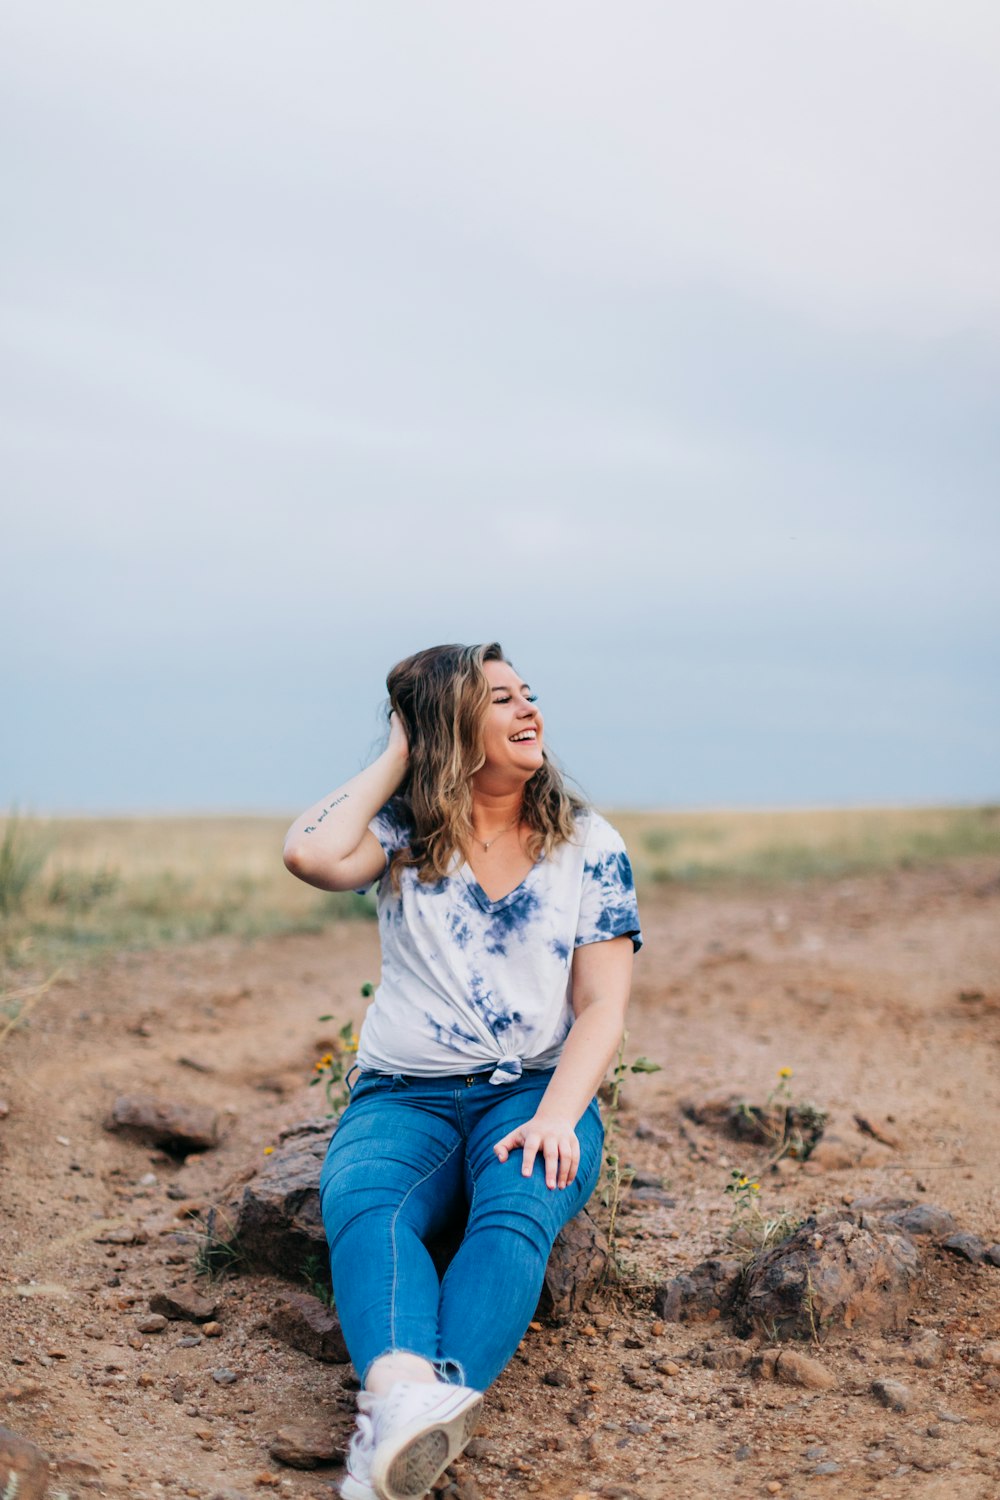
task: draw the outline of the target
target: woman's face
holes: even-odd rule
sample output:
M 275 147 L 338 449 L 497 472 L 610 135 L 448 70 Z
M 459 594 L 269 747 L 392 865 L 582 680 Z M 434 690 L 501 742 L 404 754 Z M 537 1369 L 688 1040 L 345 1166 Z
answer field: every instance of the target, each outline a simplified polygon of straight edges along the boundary
M 487 711 L 484 732 L 485 770 L 517 772 L 524 781 L 543 766 L 542 746 L 543 718 L 530 688 L 509 663 L 496 661 L 483 662 L 483 672 L 491 684 L 492 702 Z

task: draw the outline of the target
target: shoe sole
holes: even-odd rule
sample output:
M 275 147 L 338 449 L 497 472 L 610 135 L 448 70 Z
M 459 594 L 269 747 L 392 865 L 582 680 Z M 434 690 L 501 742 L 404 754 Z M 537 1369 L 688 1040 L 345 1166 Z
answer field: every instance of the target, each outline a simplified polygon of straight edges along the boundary
M 473 1393 L 462 1398 L 451 1411 L 418 1421 L 395 1435 L 390 1451 L 377 1454 L 372 1466 L 371 1485 L 380 1500 L 417 1500 L 424 1496 L 450 1463 L 462 1452 L 475 1433 L 482 1407 L 481 1393 Z

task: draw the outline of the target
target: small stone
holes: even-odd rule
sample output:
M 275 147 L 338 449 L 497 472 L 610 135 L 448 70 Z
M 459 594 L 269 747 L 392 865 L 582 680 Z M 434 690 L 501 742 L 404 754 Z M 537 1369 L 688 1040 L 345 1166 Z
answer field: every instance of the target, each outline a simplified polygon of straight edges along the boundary
M 74 1484 L 93 1485 L 94 1481 L 99 1481 L 101 1472 L 99 1465 L 92 1459 L 85 1455 L 69 1454 L 55 1462 L 56 1473 L 59 1479 Z
M 210 1338 L 216 1338 L 221 1336 L 222 1332 L 222 1325 L 215 1321 L 209 1321 L 202 1325 L 202 1332 L 205 1337 Z
M 117 1097 L 104 1124 L 108 1131 L 119 1132 L 179 1155 L 208 1150 L 217 1145 L 219 1138 L 219 1118 L 214 1110 L 147 1095 L 125 1095 Z
M 818 1361 L 793 1350 L 782 1350 L 777 1359 L 775 1369 L 775 1376 L 780 1382 L 810 1389 L 822 1390 L 831 1389 L 836 1383 L 833 1374 Z
M 781 1491 L 782 1487 L 779 1481 L 768 1481 L 765 1487 L 769 1494 L 778 1495 Z
M 217 1301 L 204 1296 L 196 1287 L 188 1282 L 153 1294 L 149 1299 L 149 1308 L 152 1313 L 160 1313 L 169 1319 L 202 1322 L 212 1319 L 218 1310 Z
M 8 1100 L 5 1098 L 0 1098 L 0 1119 L 6 1118 L 10 1112 L 10 1106 Z
M 568 1387 L 571 1383 L 570 1377 L 566 1370 L 561 1368 L 557 1368 L 545 1372 L 542 1377 L 542 1381 L 545 1385 L 553 1387 Z
M 993 1367 L 1000 1367 L 1000 1342 L 991 1342 L 982 1346 L 979 1351 L 979 1358 L 983 1364 Z
M 932 1204 L 918 1204 L 888 1212 L 884 1216 L 885 1222 L 903 1230 L 908 1235 L 925 1236 L 939 1238 L 955 1233 L 959 1227 L 950 1212 L 942 1207 Z
M 664 1322 L 657 1320 L 650 1325 L 650 1333 L 654 1336 L 658 1337 L 664 1334 L 666 1330 L 666 1326 Z
M 203 1340 L 200 1334 L 195 1335 L 186 1335 L 177 1340 L 177 1348 L 191 1348 L 199 1346 Z
M 345 1363 L 350 1359 L 335 1311 L 315 1297 L 305 1293 L 289 1292 L 282 1297 L 272 1310 L 269 1321 L 270 1332 L 284 1342 L 322 1362 Z
M 873 1382 L 871 1388 L 872 1393 L 885 1407 L 898 1412 L 906 1412 L 911 1409 L 913 1402 L 913 1396 L 909 1387 L 899 1381 L 878 1379 Z
M 835 1462 L 830 1460 L 826 1460 L 817 1464 L 812 1472 L 818 1476 L 832 1475 L 841 1472 L 841 1466 Z
M 926 1436 L 936 1439 L 944 1439 L 947 1435 L 947 1428 L 942 1424 L 931 1424 L 926 1430 Z
M 984 1261 L 996 1267 L 1000 1267 L 1000 1242 L 996 1242 L 988 1246 L 984 1252 Z
M 280 1476 L 270 1471 L 265 1470 L 257 1473 L 254 1478 L 254 1485 L 261 1487 L 273 1487 L 277 1488 L 281 1482 Z
M 920 1368 L 928 1369 L 936 1367 L 942 1361 L 944 1346 L 944 1342 L 940 1334 L 933 1330 L 928 1330 L 923 1331 L 915 1337 L 910 1346 L 910 1356 L 915 1364 Z
M 966 1422 L 966 1418 L 959 1414 L 954 1413 L 948 1410 L 942 1409 L 938 1411 L 938 1419 L 945 1423 L 956 1425 L 961 1425 Z
M 138 1331 L 145 1334 L 155 1334 L 163 1332 L 168 1325 L 168 1318 L 163 1313 L 151 1313 L 141 1318 L 137 1324 Z
M 217 1384 L 224 1385 L 230 1385 L 236 1382 L 238 1378 L 237 1373 L 226 1367 L 221 1367 L 211 1371 L 211 1377 Z
M 734 1458 L 738 1461 L 744 1461 L 751 1457 L 753 1449 L 747 1444 L 742 1444 L 735 1449 Z
M 972 1263 L 980 1262 L 985 1258 L 986 1247 L 985 1242 L 977 1235 L 967 1232 L 962 1232 L 950 1236 L 941 1242 L 942 1248 Z
M 317 1425 L 303 1423 L 286 1425 L 279 1429 L 269 1444 L 269 1452 L 272 1458 L 291 1467 L 302 1469 L 312 1469 L 323 1463 L 332 1462 L 339 1454 L 339 1447 L 329 1430 Z

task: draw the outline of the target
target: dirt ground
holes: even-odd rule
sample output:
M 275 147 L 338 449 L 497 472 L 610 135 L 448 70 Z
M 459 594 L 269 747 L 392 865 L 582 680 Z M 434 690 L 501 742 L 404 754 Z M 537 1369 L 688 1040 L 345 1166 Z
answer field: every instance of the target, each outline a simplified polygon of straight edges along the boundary
M 625 1158 L 663 1181 L 668 1201 L 627 1201 L 619 1225 L 628 1288 L 596 1301 L 563 1329 L 533 1329 L 487 1399 L 481 1435 L 455 1472 L 486 1500 L 532 1495 L 553 1500 L 592 1495 L 660 1498 L 864 1496 L 988 1500 L 1000 1495 L 1000 1374 L 984 1347 L 1000 1338 L 1000 1269 L 924 1248 L 925 1277 L 907 1330 L 887 1336 L 843 1330 L 811 1353 L 836 1377 L 832 1390 L 813 1391 L 755 1379 L 737 1365 L 747 1346 L 721 1324 L 661 1324 L 652 1309 L 652 1287 L 724 1246 L 733 1206 L 723 1191 L 733 1167 L 759 1172 L 762 1159 L 682 1117 L 680 1101 L 735 1091 L 762 1103 L 782 1067 L 793 1069 L 792 1092 L 831 1111 L 830 1131 L 852 1132 L 855 1112 L 889 1120 L 895 1146 L 870 1141 L 865 1165 L 832 1170 L 790 1161 L 761 1176 L 761 1204 L 798 1215 L 872 1194 L 941 1204 L 990 1243 L 1000 1237 L 997 1119 L 1000 1079 L 1000 863 L 981 859 L 756 894 L 653 887 L 640 902 L 647 944 L 637 959 L 628 1051 L 660 1061 L 663 1072 L 629 1079 L 621 1122 Z M 210 1339 L 181 1321 L 146 1336 L 136 1330 L 152 1292 L 177 1280 L 195 1252 L 184 1204 L 208 1203 L 288 1125 L 315 1113 L 320 1100 L 305 1082 L 336 1027 L 317 1017 L 361 1020 L 360 984 L 378 977 L 377 929 L 348 922 L 323 934 L 118 955 L 54 983 L 0 1050 L 2 1229 L 0 1286 L 0 1419 L 64 1463 L 65 1491 L 144 1499 L 278 1494 L 296 1500 L 335 1494 L 336 1465 L 305 1472 L 277 1463 L 268 1446 L 282 1424 L 313 1415 L 347 1439 L 354 1397 L 349 1366 L 322 1365 L 270 1337 L 265 1319 L 282 1283 L 262 1276 L 229 1276 L 218 1285 L 220 1334 Z M 225 1115 L 223 1144 L 179 1164 L 101 1127 L 115 1094 L 142 1089 L 213 1106 Z M 911 1393 L 907 1412 L 887 1411 L 870 1391 L 879 1376 L 904 1381 Z M 909 1340 L 922 1328 L 941 1332 L 944 1353 L 927 1369 L 914 1363 Z

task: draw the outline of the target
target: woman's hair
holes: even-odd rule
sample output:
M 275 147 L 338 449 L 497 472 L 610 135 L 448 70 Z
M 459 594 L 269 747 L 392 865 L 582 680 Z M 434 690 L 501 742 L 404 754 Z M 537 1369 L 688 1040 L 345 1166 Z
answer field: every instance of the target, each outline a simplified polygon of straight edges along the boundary
M 454 852 L 468 845 L 473 838 L 471 777 L 484 765 L 483 730 L 491 700 L 491 685 L 481 666 L 487 661 L 507 661 L 499 642 L 469 646 L 450 644 L 425 649 L 397 663 L 388 674 L 386 683 L 392 710 L 400 716 L 409 741 L 409 766 L 392 804 L 411 831 L 409 847 L 394 852 L 389 866 L 393 889 L 398 893 L 402 869 L 416 866 L 421 882 L 430 883 L 449 874 Z M 565 787 L 560 771 L 543 748 L 543 764 L 524 786 L 522 818 L 529 825 L 528 850 L 534 860 L 574 835 L 576 815 L 589 804 Z

